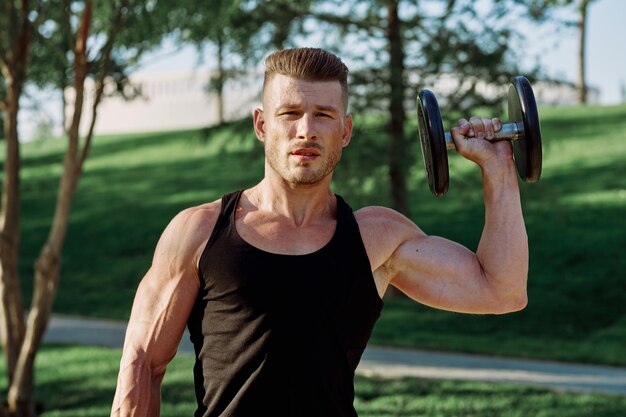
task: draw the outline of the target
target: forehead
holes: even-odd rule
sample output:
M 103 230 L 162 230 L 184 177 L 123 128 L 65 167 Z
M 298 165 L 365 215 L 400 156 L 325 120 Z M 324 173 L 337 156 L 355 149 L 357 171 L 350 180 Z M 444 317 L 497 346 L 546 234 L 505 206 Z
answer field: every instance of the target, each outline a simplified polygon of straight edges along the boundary
M 266 84 L 263 98 L 264 104 L 273 107 L 289 104 L 312 104 L 326 107 L 333 106 L 341 109 L 342 99 L 342 89 L 339 81 L 308 81 L 294 78 L 280 74 L 276 74 Z

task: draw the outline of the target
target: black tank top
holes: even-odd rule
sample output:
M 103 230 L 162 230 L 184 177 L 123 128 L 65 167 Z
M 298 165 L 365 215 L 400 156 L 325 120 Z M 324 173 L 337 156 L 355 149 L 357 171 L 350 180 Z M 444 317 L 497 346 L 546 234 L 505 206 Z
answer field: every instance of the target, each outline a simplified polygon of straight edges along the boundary
M 220 215 L 199 262 L 201 289 L 188 322 L 191 338 L 197 356 L 194 371 L 195 387 L 198 405 L 195 417 L 253 417 L 260 416 L 287 417 L 324 417 L 355 416 L 353 379 L 355 370 L 383 305 L 376 289 L 369 262 L 352 209 L 337 195 L 337 227 L 330 242 L 318 251 L 304 255 L 284 255 L 265 252 L 244 241 L 237 232 L 235 225 L 235 213 L 242 191 L 223 196 Z

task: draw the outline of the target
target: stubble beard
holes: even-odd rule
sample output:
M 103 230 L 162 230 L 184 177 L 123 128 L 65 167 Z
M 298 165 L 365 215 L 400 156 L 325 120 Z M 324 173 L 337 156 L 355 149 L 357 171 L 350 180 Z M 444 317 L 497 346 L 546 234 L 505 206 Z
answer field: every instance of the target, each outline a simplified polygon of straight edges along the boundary
M 272 146 L 268 146 L 266 141 L 265 146 L 265 158 L 270 167 L 285 181 L 294 185 L 313 185 L 320 182 L 334 171 L 341 158 L 341 148 L 337 151 L 333 151 L 323 156 L 321 155 L 317 158 L 323 158 L 320 165 L 320 161 L 306 162 L 294 164 L 289 155 L 281 157 L 284 153 Z M 319 165 L 318 169 L 313 167 L 314 163 Z

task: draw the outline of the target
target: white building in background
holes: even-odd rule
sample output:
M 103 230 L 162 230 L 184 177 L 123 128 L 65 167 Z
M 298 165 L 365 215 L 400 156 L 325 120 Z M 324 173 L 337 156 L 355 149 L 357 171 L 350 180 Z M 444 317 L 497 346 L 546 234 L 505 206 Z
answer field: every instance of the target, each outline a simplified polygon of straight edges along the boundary
M 118 96 L 105 98 L 100 106 L 95 130 L 96 134 L 144 132 L 200 128 L 216 124 L 218 119 L 217 110 L 217 98 L 206 91 L 210 73 L 203 71 L 188 71 L 165 74 L 135 74 L 130 77 L 132 84 L 140 90 L 141 96 L 133 100 L 126 101 Z M 224 116 L 227 121 L 252 115 L 253 108 L 260 105 L 262 82 L 262 73 L 252 73 L 244 78 L 227 81 L 224 90 Z M 577 92 L 574 85 L 563 83 L 537 82 L 532 85 L 538 104 L 551 105 L 573 105 L 577 103 Z M 460 87 L 457 78 L 443 75 L 432 87 L 433 91 L 442 96 Z M 482 82 L 477 85 L 477 89 L 486 96 L 502 96 L 504 102 L 508 89 L 508 85 L 501 86 Z M 599 92 L 595 89 L 589 89 L 589 104 L 599 103 Z M 91 96 L 85 101 L 85 110 L 90 109 Z M 82 127 L 86 128 L 89 122 L 87 116 Z
M 538 81 L 531 84 L 538 105 L 549 105 L 570 106 L 578 104 L 578 91 L 575 85 L 567 82 L 545 81 Z M 460 88 L 469 88 L 470 84 L 467 80 L 462 84 L 458 78 L 451 74 L 442 74 L 430 88 L 439 98 L 450 94 Z M 476 86 L 477 91 L 486 97 L 502 97 L 504 106 L 506 103 L 506 98 L 510 84 L 502 85 L 497 85 L 481 81 Z M 600 104 L 600 93 L 598 89 L 592 87 L 588 87 L 588 92 L 587 103 L 593 105 Z M 445 104 L 444 99 L 438 104 Z
M 129 77 L 132 84 L 141 93 L 136 99 L 126 100 L 118 95 L 103 98 L 99 106 L 95 129 L 96 135 L 123 133 L 148 132 L 200 128 L 216 124 L 218 119 L 216 95 L 207 92 L 210 73 L 206 71 L 187 71 L 163 74 L 134 74 Z M 229 120 L 241 118 L 252 114 L 253 109 L 260 101 L 262 77 L 256 73 L 239 79 L 227 81 L 224 90 L 224 119 Z M 93 100 L 94 83 L 90 82 L 86 87 L 87 94 L 85 99 L 81 131 L 86 132 L 89 125 Z M 74 91 L 67 91 L 68 103 L 72 103 L 71 96 Z M 72 114 L 73 108 L 67 108 L 67 115 Z
M 104 98 L 99 107 L 95 130 L 96 135 L 125 133 L 148 132 L 201 128 L 216 124 L 218 119 L 216 95 L 206 92 L 210 74 L 207 70 L 197 70 L 156 74 L 150 73 L 135 73 L 130 76 L 131 83 L 142 93 L 139 97 L 128 101 L 116 95 Z M 261 104 L 262 74 L 257 72 L 235 80 L 229 80 L 224 87 L 224 114 L 226 121 L 251 116 L 253 109 Z M 60 113 L 53 111 L 60 108 L 60 98 L 51 95 L 41 99 L 47 105 L 53 104 L 53 110 L 40 111 L 43 106 L 31 106 L 20 113 L 20 135 L 24 140 L 36 139 L 42 121 L 49 124 L 55 135 L 61 135 L 60 124 Z M 577 103 L 577 92 L 574 84 L 546 82 L 537 82 L 532 85 L 539 105 L 573 105 Z M 429 88 L 441 98 L 442 111 L 445 111 L 444 96 L 460 87 L 458 79 L 453 76 L 444 74 Z M 85 134 L 91 120 L 91 107 L 93 98 L 94 84 L 87 83 L 81 131 Z M 508 85 L 495 85 L 482 82 L 475 87 L 483 94 L 489 96 L 502 97 L 505 104 Z M 599 90 L 590 87 L 589 92 L 589 104 L 599 104 Z M 71 103 L 72 90 L 67 90 L 68 103 Z M 67 114 L 71 115 L 72 109 L 67 108 Z M 410 100 L 409 105 L 414 105 L 414 100 Z

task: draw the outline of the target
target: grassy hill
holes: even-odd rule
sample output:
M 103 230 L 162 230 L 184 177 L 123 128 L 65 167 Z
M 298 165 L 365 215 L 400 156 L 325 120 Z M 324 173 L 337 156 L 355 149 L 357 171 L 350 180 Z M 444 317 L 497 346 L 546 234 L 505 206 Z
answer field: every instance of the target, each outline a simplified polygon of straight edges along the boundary
M 528 307 L 520 313 L 502 316 L 472 316 L 437 311 L 404 299 L 388 299 L 371 343 L 626 365 L 626 259 L 623 253 L 626 246 L 626 106 L 609 107 L 547 108 L 541 111 L 544 146 L 544 170 L 539 184 L 521 186 L 531 252 Z M 137 284 L 149 265 L 158 236 L 171 218 L 183 208 L 219 198 L 223 193 L 253 185 L 262 177 L 262 146 L 254 139 L 251 122 L 246 120 L 219 128 L 191 131 L 97 137 L 75 200 L 64 253 L 61 286 L 55 305 L 55 312 L 122 319 L 127 318 Z M 427 233 L 447 237 L 475 249 L 482 229 L 484 214 L 479 168 L 457 156 L 450 154 L 451 182 L 449 194 L 438 200 L 429 193 L 416 139 L 413 144 L 410 186 L 412 218 Z M 22 248 L 20 267 L 26 297 L 32 290 L 32 265 L 49 229 L 66 141 L 47 140 L 23 145 L 22 198 Z M 368 119 L 356 121 L 357 130 L 335 177 L 335 191 L 345 197 L 355 209 L 370 204 L 389 205 L 386 164 L 387 150 L 382 122 Z M 416 138 L 416 128 L 411 126 L 408 134 Z

